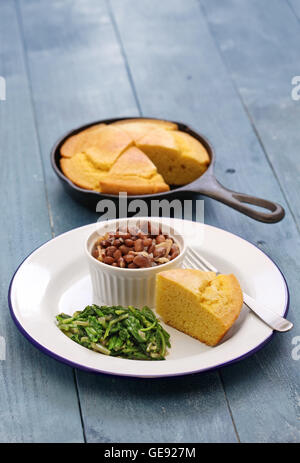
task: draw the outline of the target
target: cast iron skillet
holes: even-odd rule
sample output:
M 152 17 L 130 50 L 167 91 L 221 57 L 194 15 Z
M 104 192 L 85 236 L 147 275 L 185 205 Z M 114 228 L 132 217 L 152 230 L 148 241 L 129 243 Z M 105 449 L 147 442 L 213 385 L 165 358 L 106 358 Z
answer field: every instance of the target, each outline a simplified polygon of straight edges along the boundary
M 256 220 L 267 223 L 273 223 L 278 222 L 284 217 L 285 212 L 281 205 L 270 201 L 245 194 L 236 192 L 226 188 L 219 183 L 214 174 L 215 155 L 211 144 L 201 135 L 193 130 L 188 126 L 179 122 L 175 122 L 178 126 L 180 130 L 188 133 L 200 141 L 206 148 L 211 160 L 210 164 L 206 172 L 201 176 L 191 183 L 183 186 L 173 188 L 168 192 L 159 193 L 150 195 L 142 195 L 128 196 L 128 199 L 143 199 L 145 200 L 171 198 L 173 195 L 179 197 L 186 194 L 197 193 L 207 196 L 223 203 Z M 95 211 L 96 205 L 101 199 L 110 198 L 116 201 L 119 197 L 116 195 L 102 194 L 94 191 L 83 189 L 72 183 L 61 171 L 59 162 L 60 156 L 60 149 L 65 140 L 69 137 L 87 128 L 96 124 L 104 123 L 108 124 L 119 120 L 130 119 L 139 119 L 137 118 L 123 117 L 125 118 L 116 118 L 97 121 L 80 127 L 67 133 L 56 142 L 51 152 L 51 161 L 53 169 L 58 176 L 67 192 L 75 199 Z M 268 210 L 270 212 L 264 212 L 251 208 L 249 205 L 257 206 Z

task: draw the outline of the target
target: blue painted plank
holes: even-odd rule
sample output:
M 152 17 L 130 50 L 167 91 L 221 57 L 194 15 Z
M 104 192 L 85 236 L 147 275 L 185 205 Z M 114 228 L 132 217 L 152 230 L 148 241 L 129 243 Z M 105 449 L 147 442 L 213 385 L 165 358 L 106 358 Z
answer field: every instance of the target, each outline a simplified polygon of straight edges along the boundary
M 55 138 L 64 130 L 93 119 L 123 115 L 137 115 L 138 111 L 133 90 L 130 86 L 126 69 L 115 31 L 112 26 L 106 3 L 96 1 L 64 2 L 54 1 L 45 6 L 36 0 L 20 2 L 21 13 L 39 135 L 41 140 L 46 180 L 55 233 L 95 220 L 96 215 L 84 210 L 63 194 L 49 167 L 48 151 Z M 129 440 L 168 441 L 175 439 L 179 441 L 199 440 L 204 441 L 236 441 L 235 435 L 220 379 L 216 372 L 197 378 L 188 378 L 170 382 L 170 394 L 167 393 L 167 384 L 163 381 L 158 382 L 138 381 L 91 376 L 80 372 L 78 376 L 81 403 L 87 441 L 125 441 Z M 126 404 L 126 425 L 121 427 L 118 423 L 123 422 L 123 408 Z M 190 427 L 191 416 L 195 427 Z M 164 391 L 160 397 L 160 388 Z M 151 396 L 151 390 L 156 392 Z
M 270 9 L 269 2 L 256 0 L 244 4 L 236 0 L 229 0 L 225 2 L 201 0 L 203 5 L 214 37 L 234 83 L 252 122 L 256 126 L 257 133 L 279 180 L 282 189 L 290 205 L 299 227 L 300 223 L 300 206 L 299 195 L 295 194 L 299 186 L 300 169 L 299 156 L 300 133 L 299 129 L 300 109 L 300 101 L 292 100 L 292 77 L 299 75 L 300 50 L 298 46 L 300 31 L 300 23 L 288 3 L 280 0 L 274 0 Z M 294 2 L 295 8 L 300 2 Z
M 0 329 L 1 343 L 0 366 L 0 442 L 82 442 L 83 436 L 73 371 L 44 356 L 23 338 L 12 322 L 7 305 L 7 294 L 9 282 L 15 269 L 32 250 L 51 237 L 51 233 L 43 174 L 27 76 L 21 40 L 16 13 L 13 2 L 0 2 L 0 75 L 5 77 L 7 86 L 6 101 L 0 101 L 0 155 L 1 163 L 0 178 L 1 190 L 0 201 L 1 215 L 0 304 Z
M 291 287 L 291 306 L 290 317 L 295 323 L 295 329 L 290 333 L 276 336 L 265 350 L 240 364 L 231 366 L 221 371 L 240 441 L 299 441 L 299 364 L 291 358 L 292 340 L 299 332 L 299 314 L 295 309 L 300 304 L 300 297 L 298 281 L 300 250 L 298 230 L 264 151 L 249 120 L 248 114 L 230 77 L 198 2 L 141 0 L 133 5 L 129 0 L 112 0 L 111 4 L 138 97 L 144 114 L 182 120 L 192 125 L 211 139 L 217 154 L 217 175 L 226 185 L 237 190 L 279 201 L 287 208 L 287 215 L 283 222 L 272 226 L 255 222 L 210 200 L 205 200 L 205 221 L 238 234 L 258 245 L 270 254 L 283 270 Z M 243 7 L 246 2 L 213 2 L 223 11 L 219 16 L 212 7 L 211 15 L 219 25 L 235 8 L 227 10 L 225 4 Z M 265 12 L 260 11 L 262 21 L 260 30 L 264 31 L 272 14 L 264 4 Z M 272 80 L 265 75 L 265 80 L 260 79 L 261 93 L 270 91 Z M 251 23 L 251 18 L 245 13 L 245 23 L 239 38 L 248 37 L 246 23 Z M 262 62 L 258 60 L 251 64 L 258 73 Z M 294 124 L 290 133 L 297 138 L 298 133 Z M 243 63 L 237 61 L 236 74 Z M 292 28 L 295 20 L 291 15 L 290 19 Z M 260 2 L 247 2 L 254 6 Z M 239 23 L 239 17 L 235 17 L 235 23 Z M 256 54 L 249 51 L 247 57 Z
M 300 5 L 299 0 L 287 0 L 291 8 L 298 18 L 300 21 Z
M 50 165 L 50 151 L 55 141 L 67 131 L 83 124 L 104 118 L 138 114 L 117 40 L 104 2 L 93 0 L 66 1 L 54 0 L 47 7 L 38 0 L 20 1 L 21 20 L 25 38 L 25 45 L 33 91 L 33 98 L 45 172 L 46 183 L 51 205 L 51 210 L 55 234 L 95 221 L 99 215 L 78 204 L 66 194 Z

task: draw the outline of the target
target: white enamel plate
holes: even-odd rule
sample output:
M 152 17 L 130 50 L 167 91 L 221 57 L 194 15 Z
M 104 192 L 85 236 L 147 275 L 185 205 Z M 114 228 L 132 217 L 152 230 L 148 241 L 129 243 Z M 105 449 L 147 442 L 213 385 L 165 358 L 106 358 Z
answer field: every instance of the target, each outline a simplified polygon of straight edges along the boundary
M 55 324 L 55 316 L 61 312 L 72 314 L 77 310 L 83 310 L 86 305 L 93 303 L 91 284 L 84 248 L 84 243 L 87 237 L 95 228 L 95 223 L 65 233 L 46 243 L 29 255 L 17 270 L 11 282 L 9 293 L 9 305 L 12 316 L 18 328 L 27 339 L 43 352 L 69 365 L 91 372 L 140 377 L 160 377 L 181 375 L 204 371 L 225 365 L 243 358 L 255 352 L 269 340 L 273 331 L 244 306 L 239 318 L 217 347 L 209 347 L 190 337 L 170 327 L 165 326 L 171 337 L 171 349 L 165 361 L 139 361 L 114 358 L 94 352 L 77 344 L 62 333 Z M 244 291 L 261 302 L 267 305 L 280 315 L 285 316 L 288 310 L 289 298 L 288 289 L 283 275 L 271 259 L 255 246 L 237 236 L 212 226 L 171 218 L 171 225 L 178 229 L 182 229 L 188 244 L 196 250 L 224 273 L 235 273 Z

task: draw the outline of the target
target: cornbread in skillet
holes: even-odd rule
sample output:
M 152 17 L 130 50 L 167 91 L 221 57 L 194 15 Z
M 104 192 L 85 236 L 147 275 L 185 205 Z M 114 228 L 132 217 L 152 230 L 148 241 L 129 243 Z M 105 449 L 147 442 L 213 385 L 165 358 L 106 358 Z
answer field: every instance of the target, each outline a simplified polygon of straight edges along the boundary
M 103 193 L 114 194 L 125 191 L 130 195 L 141 194 L 150 194 L 169 190 L 169 186 L 164 181 L 161 175 L 158 174 L 155 166 L 147 156 L 142 151 L 135 147 L 130 147 L 121 155 L 111 169 L 108 175 L 104 178 L 100 180 L 100 188 Z
M 205 148 L 197 139 L 186 133 L 178 130 L 177 124 L 168 121 L 151 119 L 128 119 L 108 124 L 99 124 L 91 127 L 67 139 L 62 146 L 61 151 L 62 157 L 60 161 L 62 171 L 72 182 L 84 188 L 112 194 L 116 194 L 121 191 L 126 191 L 130 194 L 152 194 L 170 190 L 169 185 L 184 185 L 191 182 L 204 173 L 209 164 L 209 156 Z M 126 156 L 121 156 L 133 147 Z
M 105 126 L 97 132 L 93 131 L 90 135 L 90 140 L 84 147 L 83 151 L 94 165 L 96 168 L 104 170 L 109 170 L 120 155 L 127 148 L 133 144 L 132 138 L 124 131 L 117 127 L 109 126 Z
M 207 151 L 201 143 L 193 137 L 186 133 L 176 130 L 168 130 L 157 128 L 150 131 L 143 137 L 138 140 L 135 144 L 145 153 L 146 153 L 156 166 L 159 172 L 168 184 L 175 185 L 183 185 L 193 181 L 205 172 L 209 163 L 209 157 Z
M 137 147 L 143 151 L 152 161 L 155 165 L 160 173 L 168 184 L 172 184 L 171 180 L 173 179 L 172 173 L 173 167 L 177 164 L 180 157 L 180 153 L 173 135 L 172 131 L 161 128 L 156 128 L 150 131 L 136 142 Z
M 172 170 L 169 177 L 169 183 L 176 185 L 181 185 L 189 183 L 193 181 L 204 173 L 210 162 L 209 156 L 204 146 L 196 139 L 187 133 L 180 131 L 171 132 L 174 137 L 180 152 L 180 157 L 175 165 L 172 166 Z
M 96 124 L 82 131 L 77 134 L 70 137 L 64 142 L 61 148 L 61 155 L 68 158 L 79 152 L 83 151 L 84 147 L 89 140 L 91 132 L 95 131 L 97 132 L 99 128 L 105 127 L 105 124 Z
M 63 173 L 76 185 L 82 188 L 91 190 L 100 191 L 100 180 L 106 176 L 108 172 L 96 168 L 93 164 L 88 158 L 86 154 L 80 152 L 69 158 L 64 158 L 64 157 L 60 159 L 60 165 Z
M 239 315 L 243 304 L 243 298 L 241 289 L 239 283 L 234 275 L 217 275 L 213 272 L 204 272 L 200 270 L 188 269 L 172 269 L 174 270 L 164 271 L 157 275 L 156 286 L 156 311 L 161 316 L 165 323 L 211 346 L 215 346 L 223 337 L 232 325 Z

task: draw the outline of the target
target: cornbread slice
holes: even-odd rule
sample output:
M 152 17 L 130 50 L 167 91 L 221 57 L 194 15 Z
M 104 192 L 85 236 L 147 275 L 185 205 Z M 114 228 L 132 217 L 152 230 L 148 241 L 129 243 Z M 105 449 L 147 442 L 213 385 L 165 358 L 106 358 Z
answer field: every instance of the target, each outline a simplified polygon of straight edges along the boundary
M 70 137 L 64 142 L 60 150 L 62 157 L 71 157 L 75 154 L 82 151 L 89 139 L 91 132 L 95 131 L 97 132 L 99 128 L 105 127 L 105 123 L 100 123 L 102 124 L 97 124 L 86 129 L 82 131 L 77 134 Z
M 181 155 L 176 164 L 172 166 L 172 170 L 168 178 L 169 183 L 176 185 L 180 185 L 190 183 L 203 174 L 206 170 L 210 162 L 210 159 L 206 149 L 198 140 L 187 133 L 180 131 L 175 131 L 171 133 L 174 137 Z
M 123 151 L 125 151 L 129 146 L 133 145 L 133 140 L 127 133 L 120 128 L 109 125 L 102 128 L 97 132 L 94 131 L 89 134 L 89 137 L 82 151 L 86 154 L 90 161 L 98 168 L 104 170 L 109 170 L 114 163 Z
M 171 180 L 175 180 L 172 174 L 172 170 L 177 164 L 180 157 L 180 152 L 174 139 L 172 131 L 160 128 L 156 128 L 150 131 L 136 142 L 136 146 L 144 152 L 151 160 L 155 165 L 160 173 L 168 184 L 172 184 Z
M 110 174 L 117 175 L 127 176 L 128 175 L 136 175 L 145 178 L 149 178 L 156 174 L 157 174 L 157 169 L 150 159 L 145 155 L 142 151 L 135 147 L 130 147 L 120 155 L 120 156 L 110 170 Z
M 60 159 L 60 165 L 63 172 L 74 184 L 78 186 L 89 190 L 93 190 L 100 191 L 100 180 L 104 178 L 108 173 L 107 171 L 103 171 L 95 167 L 87 157 L 84 153 L 78 153 L 69 158 L 64 158 L 64 157 Z
M 100 180 L 100 188 L 103 193 L 114 194 L 126 191 L 129 195 L 150 194 L 169 190 L 169 187 L 164 181 L 161 175 L 157 174 L 157 169 L 151 161 L 142 151 L 135 147 L 130 147 L 120 156 L 109 172 L 108 176 Z
M 204 272 L 200 270 L 188 269 L 172 269 L 174 270 L 164 271 L 157 275 L 156 286 L 156 311 L 162 318 L 164 322 L 185 333 L 211 346 L 215 346 L 223 337 L 232 325 L 239 315 L 243 304 L 243 298 L 241 289 L 239 283 L 234 275 L 217 275 L 212 272 Z

